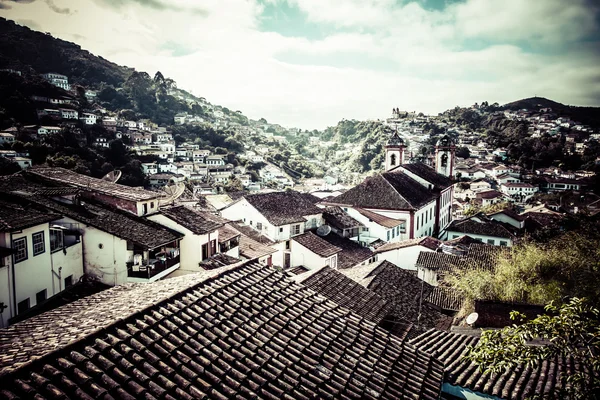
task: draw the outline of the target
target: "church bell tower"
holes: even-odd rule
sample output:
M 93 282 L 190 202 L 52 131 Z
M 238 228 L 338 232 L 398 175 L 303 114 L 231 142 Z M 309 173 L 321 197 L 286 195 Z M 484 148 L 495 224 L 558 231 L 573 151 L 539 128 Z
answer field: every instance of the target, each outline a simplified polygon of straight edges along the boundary
M 456 147 L 453 141 L 449 135 L 444 135 L 438 141 L 435 148 L 435 169 L 437 173 L 441 174 L 450 178 L 453 178 L 454 174 L 455 159 L 455 155 Z
M 404 156 L 405 144 L 403 139 L 399 136 L 397 130 L 390 138 L 385 146 L 385 171 L 389 171 L 395 168 L 404 163 Z

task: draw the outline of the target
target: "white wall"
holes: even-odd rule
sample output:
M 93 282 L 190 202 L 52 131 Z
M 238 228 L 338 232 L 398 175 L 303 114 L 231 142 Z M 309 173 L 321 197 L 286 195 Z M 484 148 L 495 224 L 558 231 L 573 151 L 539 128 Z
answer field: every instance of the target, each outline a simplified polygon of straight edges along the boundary
M 524 221 L 518 221 L 504 214 L 496 214 L 490 217 L 490 218 L 497 221 L 506 223 L 519 229 L 522 229 L 524 226 Z
M 500 241 L 505 241 L 507 246 L 509 247 L 513 245 L 512 240 L 507 238 L 500 238 L 489 236 L 484 235 L 480 235 L 468 233 L 467 235 L 475 239 L 481 239 L 482 243 L 495 245 L 500 246 Z M 465 235 L 465 233 L 452 231 L 446 231 L 446 240 L 451 240 L 459 237 Z
M 128 260 L 127 243 L 126 241 L 110 234 L 93 227 L 89 226 L 84 228 L 84 234 L 82 235 L 84 262 L 84 268 L 86 273 L 97 278 L 103 283 L 113 286 L 127 283 L 127 267 L 126 263 L 134 260 Z M 77 223 L 77 221 L 70 221 Z
M 414 220 L 415 226 L 414 238 L 417 238 L 427 236 L 431 236 L 435 228 L 436 208 L 436 201 L 434 201 L 429 203 L 422 208 L 415 212 Z
M 431 252 L 432 250 L 426 247 L 418 245 L 387 251 L 386 252 L 378 253 L 378 260 L 386 260 L 396 265 L 401 268 L 411 270 L 416 270 L 415 264 L 421 251 Z
M 321 267 L 327 264 L 327 258 L 322 257 L 316 254 L 307 248 L 292 239 L 291 248 L 292 252 L 291 259 L 291 267 L 303 266 L 309 269 L 313 269 Z

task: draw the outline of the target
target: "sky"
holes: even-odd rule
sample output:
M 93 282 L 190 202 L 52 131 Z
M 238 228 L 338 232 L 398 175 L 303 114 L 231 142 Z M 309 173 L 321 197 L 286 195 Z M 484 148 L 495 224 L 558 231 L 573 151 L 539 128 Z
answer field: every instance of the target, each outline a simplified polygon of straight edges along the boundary
M 0 15 L 29 27 L 75 43 L 99 56 L 153 75 L 157 70 L 175 80 L 180 88 L 256 119 L 263 117 L 270 122 L 305 129 L 322 129 L 344 119 L 382 119 L 390 116 L 392 108 L 435 114 L 456 106 L 466 106 L 483 101 L 503 103 L 534 96 L 546 97 L 566 104 L 600 106 L 600 0 L 89 0 L 0 0 Z

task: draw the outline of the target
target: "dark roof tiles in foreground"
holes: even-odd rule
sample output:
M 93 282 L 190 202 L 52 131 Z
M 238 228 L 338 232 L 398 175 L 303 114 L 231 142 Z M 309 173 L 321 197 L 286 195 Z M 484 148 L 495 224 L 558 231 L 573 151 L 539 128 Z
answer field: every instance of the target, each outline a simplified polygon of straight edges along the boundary
M 249 203 L 266 218 L 269 222 L 275 226 L 280 226 L 298 222 L 302 222 L 306 221 L 305 216 L 316 215 L 322 214 L 323 210 L 315 205 L 314 200 L 310 200 L 313 196 L 292 191 L 286 192 L 278 192 L 254 194 L 244 196 L 245 200 Z
M 575 366 L 568 360 L 563 360 L 559 363 L 551 361 L 545 361 L 536 368 L 521 366 L 498 374 L 484 374 L 475 363 L 462 359 L 467 347 L 477 345 L 480 337 L 434 330 L 430 330 L 408 342 L 424 351 L 428 352 L 445 364 L 444 382 L 499 398 L 510 400 L 519 400 L 537 395 L 541 397 L 556 395 L 561 385 L 559 373 Z
M 111 396 L 121 398 L 236 398 L 300 399 L 319 398 L 437 399 L 440 394 L 443 366 L 439 361 L 398 339 L 375 325 L 309 289 L 290 281 L 282 272 L 252 263 L 158 282 L 117 287 L 0 331 L 0 366 L 2 397 L 46 397 L 97 398 Z

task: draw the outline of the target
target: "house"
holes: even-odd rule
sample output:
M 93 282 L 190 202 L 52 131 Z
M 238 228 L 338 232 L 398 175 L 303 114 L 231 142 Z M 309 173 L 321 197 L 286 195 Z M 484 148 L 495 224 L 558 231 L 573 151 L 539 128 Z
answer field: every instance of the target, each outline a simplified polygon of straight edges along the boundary
M 484 180 L 477 180 L 470 183 L 470 188 L 473 192 L 477 192 L 486 190 L 491 189 L 492 185 L 488 182 Z
M 226 164 L 224 159 L 223 156 L 217 155 L 208 155 L 210 156 L 206 156 L 206 160 L 205 163 L 210 166 L 223 166 Z
M 23 318 L 31 308 L 38 306 L 77 282 L 83 275 L 82 246 L 80 241 L 70 236 L 68 241 L 63 239 L 63 230 L 55 227 L 55 221 L 60 219 L 61 215 L 38 206 L 22 198 L 1 194 L 0 202 L 0 306 L 0 328 L 4 328 L 16 318 Z
M 479 168 L 475 167 L 466 167 L 458 168 L 458 166 L 455 170 L 456 176 L 458 178 L 460 173 L 460 178 L 479 179 L 487 177 L 485 171 Z
M 539 191 L 538 187 L 528 183 L 505 183 L 500 186 L 503 193 L 509 196 L 522 202 L 530 198 Z
M 55 73 L 44 73 L 46 74 L 42 74 L 42 77 L 50 83 L 67 91 L 71 90 L 71 87 L 68 81 L 68 77 L 64 75 Z
M 423 252 L 431 252 L 435 251 L 441 246 L 442 242 L 440 240 L 427 236 L 413 239 L 408 239 L 403 241 L 387 243 L 375 249 L 373 253 L 377 255 L 378 260 L 386 260 L 396 265 L 401 268 L 411 270 L 416 270 L 416 263 L 420 253 Z
M 17 156 L 17 157 L 10 158 L 22 168 L 20 169 L 26 169 L 32 166 L 32 160 L 29 158 L 25 157 L 21 157 Z
M 108 148 L 109 146 L 108 138 L 102 137 L 97 137 L 94 142 L 93 145 L 97 147 L 99 147 Z
M 79 119 L 86 125 L 92 125 L 96 124 L 97 120 L 98 117 L 94 114 L 93 113 L 89 113 L 83 112 L 80 117 Z
M 513 210 L 507 207 L 506 209 L 487 215 L 490 219 L 508 224 L 518 229 L 524 229 L 525 225 L 526 216 L 518 214 Z
M 339 207 L 334 206 L 332 207 L 328 207 L 323 210 L 323 217 L 325 222 L 332 230 L 336 234 L 342 237 L 351 238 L 357 237 L 360 243 L 360 234 L 366 227 L 360 222 L 353 218 Z
M 462 220 L 457 220 L 453 221 L 446 231 L 445 236 L 447 240 L 457 238 L 464 235 L 467 235 L 484 243 L 497 246 L 512 246 L 515 238 L 514 234 L 507 229 L 503 224 L 495 220 L 488 218 L 481 214 L 478 214 Z
M 282 266 L 288 269 L 291 265 L 291 252 L 290 239 L 307 231 L 323 225 L 322 209 L 318 208 L 310 197 L 297 192 L 291 191 L 287 192 L 277 192 L 246 195 L 220 211 L 224 218 L 234 221 L 242 221 L 277 243 L 272 246 L 278 250 L 273 260 L 274 265 Z
M 209 212 L 198 211 L 186 206 L 176 206 L 162 209 L 160 213 L 147 217 L 152 221 L 154 221 L 181 233 L 184 237 L 181 241 L 181 269 L 174 275 L 182 275 L 201 271 L 200 262 L 207 259 L 220 252 L 219 245 L 219 229 L 222 228 L 227 221 Z
M 131 285 L 125 290 L 112 288 L 61 308 L 30 319 L 26 326 L 16 325 L 0 333 L 0 369 L 3 373 L 3 395 L 9 398 L 45 397 L 49 387 L 54 394 L 80 393 L 115 393 L 114 397 L 129 398 L 149 397 L 196 398 L 210 396 L 222 398 L 311 398 L 330 397 L 375 398 L 383 400 L 403 398 L 436 399 L 440 396 L 444 365 L 426 352 L 417 350 L 406 342 L 349 309 L 315 294 L 313 290 L 291 281 L 282 272 L 251 262 L 144 285 Z M 50 384 L 48 371 L 55 373 Z
M 60 111 L 62 119 L 72 119 L 77 120 L 79 116 L 79 114 L 77 110 L 72 109 L 60 108 Z
M 568 371 L 575 367 L 569 364 L 568 357 L 561 361 L 552 358 L 536 366 L 522 365 L 492 374 L 485 373 L 475 363 L 464 358 L 468 348 L 478 346 L 481 330 L 477 329 L 470 329 L 467 334 L 455 332 L 446 332 L 432 329 L 415 338 L 411 339 L 409 343 L 439 359 L 444 365 L 444 383 L 442 387 L 442 398 L 473 399 L 495 399 L 518 400 L 538 396 L 543 398 L 553 396 L 565 389 L 561 375 L 561 371 Z
M 503 184 L 510 183 L 520 183 L 521 181 L 519 178 L 514 176 L 509 173 L 505 173 L 499 175 L 495 177 L 496 182 L 501 185 Z
M 102 124 L 108 131 L 115 132 L 117 131 L 117 122 L 116 118 L 112 117 L 104 117 L 102 120 Z M 124 133 L 120 132 L 117 134 L 117 138 L 122 138 Z
M 152 162 L 153 163 L 142 163 L 142 169 L 144 173 L 144 174 L 149 175 L 157 174 L 158 172 L 158 166 L 156 163 Z
M 480 204 L 484 207 L 498 203 L 504 202 L 512 200 L 507 195 L 496 190 L 487 190 L 476 193 L 476 201 L 482 203 Z
M 541 184 L 543 188 L 550 192 L 571 190 L 580 191 L 585 185 L 585 181 L 575 179 L 558 177 L 544 177 L 545 183 Z
M 163 196 L 159 193 L 148 191 L 140 188 L 130 187 L 83 175 L 77 173 L 63 168 L 53 167 L 42 167 L 33 169 L 28 172 L 32 176 L 47 182 L 53 184 L 65 187 L 74 187 L 82 190 L 82 197 L 97 200 L 121 210 L 140 216 L 151 214 L 158 211 L 158 200 Z
M 10 144 L 14 142 L 14 140 L 15 136 L 12 134 L 8 132 L 0 132 L 0 144 L 8 143 Z

